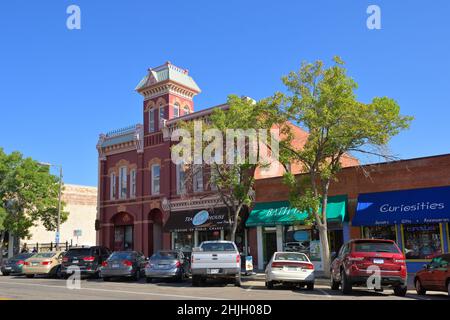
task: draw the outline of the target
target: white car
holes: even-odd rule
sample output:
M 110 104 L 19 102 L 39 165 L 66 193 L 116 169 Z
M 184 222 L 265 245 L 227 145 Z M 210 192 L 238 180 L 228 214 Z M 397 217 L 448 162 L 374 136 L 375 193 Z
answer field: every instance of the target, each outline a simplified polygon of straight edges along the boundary
M 266 280 L 266 287 L 271 290 L 276 283 L 282 283 L 300 285 L 301 287 L 306 286 L 309 291 L 314 289 L 315 276 L 314 273 L 314 266 L 305 254 L 296 252 L 275 252 L 272 257 L 265 270 Z

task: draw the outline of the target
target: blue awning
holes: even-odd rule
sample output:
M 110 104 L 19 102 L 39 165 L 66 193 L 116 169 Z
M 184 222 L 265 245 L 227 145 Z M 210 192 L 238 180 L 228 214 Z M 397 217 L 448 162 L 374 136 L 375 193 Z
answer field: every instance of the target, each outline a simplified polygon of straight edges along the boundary
M 352 220 L 352 226 L 368 226 L 383 225 L 406 224 L 441 223 L 450 222 L 450 186 L 441 187 L 418 189 L 364 194 L 359 194 L 356 213 Z

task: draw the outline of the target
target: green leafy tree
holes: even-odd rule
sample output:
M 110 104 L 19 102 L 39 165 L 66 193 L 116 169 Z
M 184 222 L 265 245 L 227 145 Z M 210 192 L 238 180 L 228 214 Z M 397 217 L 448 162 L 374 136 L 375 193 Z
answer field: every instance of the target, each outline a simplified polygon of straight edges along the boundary
M 3 244 L 5 239 L 6 231 L 20 238 L 26 238 L 30 237 L 30 227 L 40 222 L 49 231 L 56 230 L 58 210 L 59 178 L 51 174 L 49 167 L 41 165 L 36 161 L 30 158 L 24 158 L 20 152 L 13 152 L 8 155 L 0 147 L 0 257 L 3 257 Z M 62 202 L 61 215 L 61 222 L 66 221 L 68 216 L 67 212 L 62 211 L 64 204 Z
M 252 135 L 244 136 L 249 132 L 258 132 L 258 129 L 269 129 L 276 125 L 279 116 L 277 108 L 273 105 L 273 101 L 263 100 L 257 102 L 248 98 L 242 98 L 235 95 L 230 95 L 227 101 L 228 109 L 224 110 L 220 108 L 215 109 L 211 115 L 202 121 L 202 134 L 204 138 L 201 144 L 196 145 L 193 138 L 188 144 L 191 148 L 200 150 L 203 155 L 217 137 L 207 134 L 211 129 L 224 138 L 220 142 L 223 146 L 223 163 L 212 161 L 208 163 L 185 165 L 185 184 L 190 185 L 199 169 L 210 174 L 205 177 L 207 187 L 212 185 L 221 200 L 221 206 L 225 205 L 228 212 L 228 218 L 231 228 L 228 239 L 234 241 L 237 229 L 241 219 L 240 214 L 244 206 L 249 207 L 253 201 L 255 174 L 257 168 L 267 166 L 267 161 L 261 156 L 261 144 L 270 144 L 272 136 L 268 132 L 266 141 L 258 140 L 262 143 L 255 143 Z M 190 136 L 194 137 L 194 121 L 185 121 L 178 126 L 188 132 Z M 242 139 L 244 148 L 238 161 L 238 152 L 235 148 L 238 144 L 238 139 Z M 226 145 L 226 135 L 234 134 L 232 147 Z M 233 154 L 233 162 L 225 161 L 229 153 Z M 251 148 L 254 152 L 256 160 L 248 155 Z M 215 157 L 220 151 L 210 153 Z
M 399 106 L 393 99 L 386 97 L 376 97 L 369 103 L 358 102 L 355 92 L 357 85 L 355 81 L 347 75 L 344 63 L 339 57 L 335 57 L 333 65 L 327 68 L 320 60 L 313 63 L 303 63 L 298 72 L 291 72 L 282 79 L 289 92 L 280 100 L 278 93 L 279 108 L 288 120 L 305 129 L 309 134 L 305 145 L 296 147 L 291 143 L 293 138 L 292 132 L 287 132 L 280 144 L 280 155 L 282 163 L 295 162 L 300 164 L 305 174 L 295 176 L 289 173 L 285 174 L 284 181 L 290 188 L 290 201 L 292 206 L 309 213 L 310 219 L 318 228 L 322 250 L 322 257 L 325 273 L 329 275 L 330 257 L 327 222 L 327 203 L 329 186 L 341 169 L 343 157 L 351 153 L 361 153 L 379 156 L 386 158 L 392 158 L 385 150 L 390 139 L 404 129 L 408 128 L 413 118 L 401 115 Z

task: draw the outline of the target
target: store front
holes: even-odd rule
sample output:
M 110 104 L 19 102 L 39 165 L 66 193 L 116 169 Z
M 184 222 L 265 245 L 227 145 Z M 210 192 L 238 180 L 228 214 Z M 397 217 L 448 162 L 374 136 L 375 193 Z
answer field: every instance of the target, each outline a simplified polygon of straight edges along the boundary
M 171 233 L 172 250 L 181 250 L 184 252 L 191 252 L 193 247 L 198 246 L 202 241 L 220 240 L 224 240 L 228 234 L 230 227 L 226 208 L 214 208 L 216 209 L 200 210 L 195 210 L 172 212 L 164 227 L 164 230 Z
M 288 201 L 278 201 L 274 202 L 268 202 L 256 203 L 247 220 L 245 225 L 249 228 L 256 228 L 258 264 L 258 269 L 263 270 L 275 251 L 286 251 L 301 252 L 307 254 L 318 270 L 322 270 L 321 257 L 321 249 L 318 231 L 314 226 L 307 224 L 308 214 L 291 207 Z M 343 228 L 346 223 L 346 208 L 347 196 L 335 196 L 329 198 L 327 203 L 327 220 L 329 227 L 330 251 L 338 251 L 344 240 Z
M 113 218 L 114 230 L 113 246 L 112 247 L 114 251 L 120 251 L 133 250 L 134 224 L 134 220 L 132 216 L 127 213 L 124 212 L 116 214 Z
M 416 272 L 421 269 L 424 263 L 429 261 L 434 257 L 440 254 L 449 252 L 449 233 L 448 224 L 450 220 L 450 186 L 442 187 L 427 188 L 362 194 L 358 195 L 358 202 L 356 213 L 351 222 L 352 226 L 361 227 L 361 236 L 367 238 L 378 238 L 395 240 L 404 253 L 407 260 L 408 272 Z

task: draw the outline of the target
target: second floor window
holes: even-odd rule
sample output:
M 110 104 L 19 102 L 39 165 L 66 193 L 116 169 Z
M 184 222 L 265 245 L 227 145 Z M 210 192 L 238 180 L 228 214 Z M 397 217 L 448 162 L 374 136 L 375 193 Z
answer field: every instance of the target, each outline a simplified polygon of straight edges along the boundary
M 163 105 L 160 105 L 159 110 L 159 121 L 161 121 L 161 119 L 165 119 L 165 110 Z
M 155 132 L 155 114 L 154 109 L 150 109 L 152 110 L 149 110 L 149 132 Z
M 127 196 L 127 167 L 121 167 L 119 171 L 119 189 L 120 187 L 119 194 L 119 198 L 122 199 L 126 198 Z
M 112 200 L 116 198 L 116 177 L 115 173 L 111 173 L 110 178 L 110 199 Z
M 179 163 L 176 167 L 176 171 L 177 189 L 177 194 L 184 194 L 186 190 L 185 187 L 185 173 L 184 166 L 180 164 Z
M 174 118 L 179 117 L 180 110 L 180 106 L 176 103 L 175 102 L 173 109 L 173 116 Z
M 186 115 L 190 113 L 190 110 L 188 106 L 185 106 L 184 109 L 184 115 Z
M 199 192 L 203 191 L 203 176 L 202 167 L 200 166 L 194 166 L 193 171 L 194 169 L 193 176 L 193 191 L 195 192 Z
M 156 164 L 155 164 L 150 168 L 152 168 L 151 173 L 152 177 L 151 178 L 151 186 L 152 194 L 155 195 L 160 193 L 160 165 Z
M 130 197 L 135 198 L 136 196 L 136 169 L 132 169 L 130 172 Z

